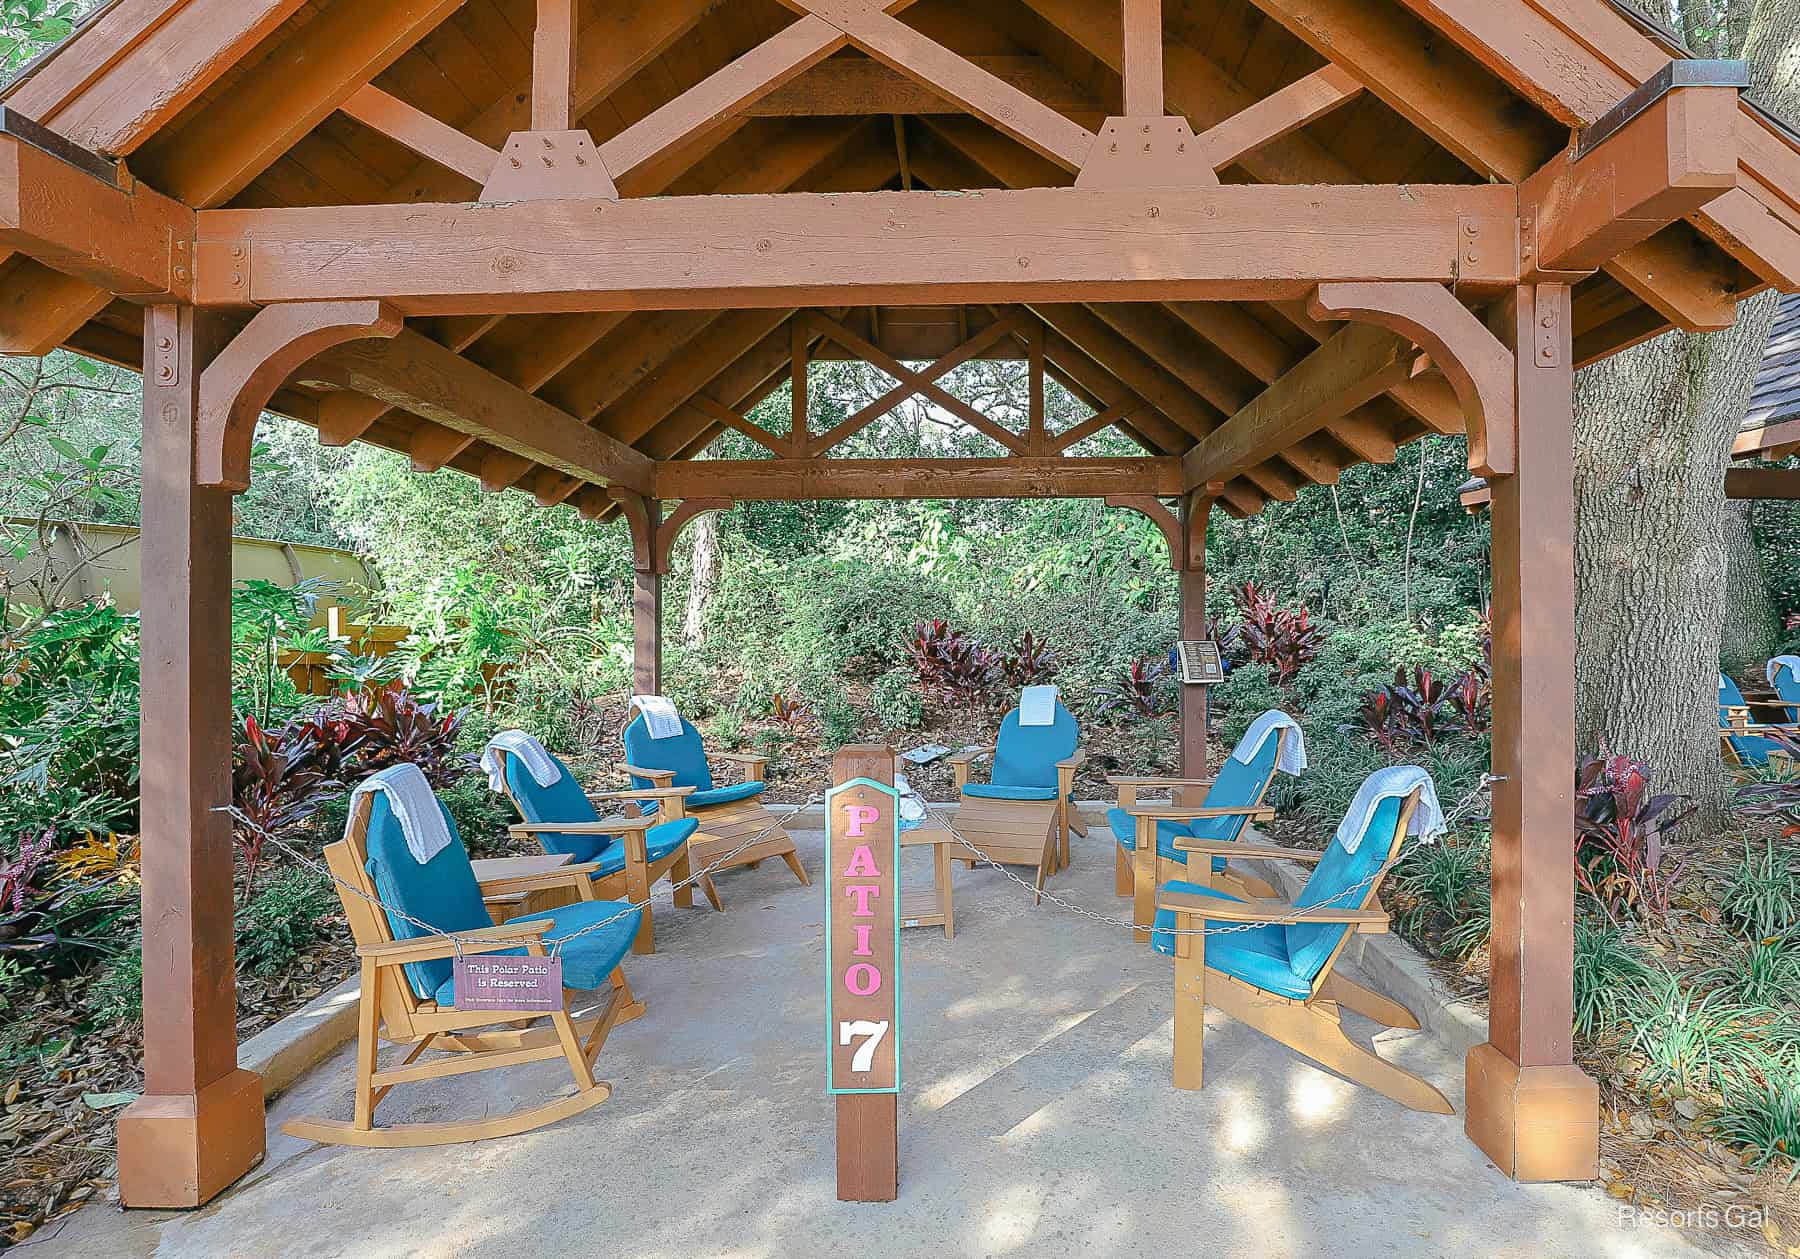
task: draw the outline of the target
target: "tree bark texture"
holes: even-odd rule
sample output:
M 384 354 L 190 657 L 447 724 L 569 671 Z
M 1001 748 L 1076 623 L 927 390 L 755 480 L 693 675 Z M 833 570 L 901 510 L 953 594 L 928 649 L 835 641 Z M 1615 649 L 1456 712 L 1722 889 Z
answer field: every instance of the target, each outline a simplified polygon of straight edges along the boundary
M 716 588 L 719 575 L 719 515 L 716 511 L 698 515 L 691 525 L 693 539 L 689 582 L 684 612 L 683 641 L 688 648 L 700 646 L 704 635 L 706 609 Z
M 1765 662 L 1775 651 L 1778 641 L 1776 617 L 1753 530 L 1749 502 L 1727 501 L 1723 519 L 1723 540 L 1726 556 L 1726 572 L 1721 649 L 1721 668 L 1735 675 L 1761 675 Z
M 1722 476 L 1775 315 L 1773 294 L 1743 303 L 1734 328 L 1713 334 L 1670 333 L 1584 370 L 1576 379 L 1576 458 L 1577 736 L 1590 749 L 1602 736 L 1613 749 L 1651 762 L 1658 789 L 1690 793 L 1715 820 L 1725 804 L 1726 786 L 1717 744 L 1716 686 L 1731 569 Z M 1800 0 L 1734 0 L 1708 54 L 1729 57 L 1732 32 L 1741 30 L 1755 98 L 1784 116 L 1793 117 L 1800 102 Z

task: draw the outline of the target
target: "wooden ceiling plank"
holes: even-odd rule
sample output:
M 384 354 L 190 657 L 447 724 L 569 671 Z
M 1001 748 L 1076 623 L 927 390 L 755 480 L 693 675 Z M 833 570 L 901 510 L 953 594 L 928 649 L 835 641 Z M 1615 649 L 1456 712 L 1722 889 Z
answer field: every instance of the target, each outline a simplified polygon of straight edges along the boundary
M 1130 420 L 1119 425 L 1139 435 L 1155 453 L 1170 454 L 1183 452 L 1193 444 L 1193 435 L 1157 409 L 1107 366 L 1091 355 L 1082 345 L 1052 329 L 1045 337 L 1046 366 L 1053 378 L 1073 380 L 1090 396 L 1089 404 L 1099 403 L 1107 407 L 1125 406 Z
M 1226 413 L 1214 408 L 1087 307 L 1072 304 L 1034 303 L 1031 308 L 1052 328 L 1082 349 L 1116 378 L 1185 430 L 1191 442 L 1207 435 L 1220 423 Z
M 598 427 L 624 443 L 635 444 L 759 341 L 784 325 L 792 309 L 732 311 L 723 315 L 708 328 L 707 335 L 690 344 L 680 357 L 646 379 L 604 411 L 594 421 Z M 783 337 L 782 348 L 785 355 L 788 345 Z
M 447 428 L 429 421 L 419 420 L 410 439 L 409 457 L 412 470 L 419 473 L 433 473 L 440 470 L 478 441 L 475 436 Z
M 346 115 L 411 150 L 479 184 L 488 179 L 500 157 L 498 151 L 371 84 L 366 84 L 347 99 L 341 108 Z

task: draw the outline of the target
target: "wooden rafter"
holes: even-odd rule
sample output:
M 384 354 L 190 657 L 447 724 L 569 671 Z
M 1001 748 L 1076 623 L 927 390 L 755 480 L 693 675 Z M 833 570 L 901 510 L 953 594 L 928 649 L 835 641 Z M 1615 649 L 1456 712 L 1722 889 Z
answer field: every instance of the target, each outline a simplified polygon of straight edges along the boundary
M 1216 171 L 1241 162 L 1324 115 L 1355 99 L 1363 90 L 1362 85 L 1340 67 L 1327 65 L 1201 132 L 1196 139 Z
M 341 108 L 346 115 L 415 152 L 477 183 L 486 182 L 500 158 L 498 151 L 429 115 L 397 97 L 369 83 L 351 95 Z

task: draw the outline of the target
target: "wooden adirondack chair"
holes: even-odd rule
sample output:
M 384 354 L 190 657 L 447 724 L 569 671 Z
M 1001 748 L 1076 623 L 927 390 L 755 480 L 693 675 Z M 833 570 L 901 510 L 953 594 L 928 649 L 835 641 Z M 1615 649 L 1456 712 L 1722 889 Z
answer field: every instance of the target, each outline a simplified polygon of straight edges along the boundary
M 1358 984 L 1334 969 L 1351 931 L 1386 933 L 1390 921 L 1377 902 L 1380 877 L 1356 889 L 1399 853 L 1423 788 L 1382 800 L 1371 815 L 1362 843 L 1354 855 L 1335 841 L 1321 853 L 1188 837 L 1177 841 L 1182 850 L 1199 855 L 1260 856 L 1317 863 L 1295 905 L 1245 901 L 1207 886 L 1210 865 L 1200 863 L 1197 882 L 1174 882 L 1159 891 L 1154 948 L 1175 958 L 1175 1039 L 1172 1080 L 1177 1088 L 1199 1090 L 1203 1082 L 1204 1007 L 1209 1004 L 1316 1062 L 1415 1110 L 1450 1115 L 1454 1108 L 1434 1086 L 1347 1038 L 1340 1024 L 1340 1006 L 1388 1026 L 1416 1029 L 1420 1023 L 1403 1005 Z M 1210 936 L 1178 934 L 1211 925 L 1247 924 L 1248 931 Z
M 637 930 L 637 912 L 569 944 L 562 952 L 566 1006 L 558 1013 L 459 1012 L 452 1004 L 453 942 L 386 913 L 367 896 L 462 938 L 462 955 L 507 951 L 543 955 L 557 939 L 627 909 L 622 903 L 595 900 L 592 864 L 570 865 L 545 874 L 478 883 L 460 839 L 422 866 L 414 860 L 384 796 L 360 797 L 344 839 L 324 849 L 358 952 L 361 970 L 354 1117 L 348 1121 L 298 1117 L 282 1126 L 291 1135 L 326 1143 L 388 1148 L 429 1146 L 511 1135 L 534 1129 L 600 1104 L 610 1096 L 611 1085 L 594 1080 L 593 1065 L 612 1028 L 643 1014 L 619 966 Z M 376 1108 L 396 1085 L 556 1058 L 568 1061 L 576 1092 L 512 1112 L 479 1119 L 376 1127 Z M 494 925 L 482 899 L 565 887 L 577 899 L 572 905 Z M 413 1046 L 401 1062 L 383 1069 L 377 1061 L 382 1040 Z M 599 1007 L 577 1018 L 574 1012 L 602 989 Z M 449 1050 L 448 1056 L 420 1061 L 427 1049 Z
M 1771 755 L 1786 756 L 1782 745 L 1769 736 L 1777 731 L 1800 736 L 1800 726 L 1774 725 L 1752 721 L 1750 707 L 1736 682 L 1725 674 L 1720 673 L 1718 699 L 1721 752 L 1727 763 L 1743 766 L 1761 766 L 1767 764 Z
M 617 765 L 639 792 L 691 788 L 683 801 L 686 814 L 698 823 L 698 831 L 689 842 L 691 860 L 705 868 L 750 838 L 767 831 L 763 838 L 729 860 L 720 870 L 741 866 L 757 867 L 764 860 L 781 857 L 805 887 L 811 880 L 797 854 L 794 840 L 761 800 L 768 757 L 748 754 L 718 753 L 718 759 L 741 765 L 745 781 L 725 786 L 716 785 L 700 733 L 683 717 L 680 734 L 663 739 L 651 738 L 641 711 L 633 713 L 623 734 L 626 760 Z M 652 798 L 643 811 L 654 814 L 662 803 Z M 709 888 L 708 896 L 718 908 L 717 891 Z
M 1770 681 L 1787 716 L 1787 724 L 1800 724 L 1800 676 L 1797 672 L 1790 657 L 1778 657 L 1770 662 Z
M 1072 801 L 1075 774 L 1087 756 L 1079 747 L 1079 726 L 1058 699 L 1051 726 L 1023 726 L 1017 707 L 1004 718 L 995 745 L 963 750 L 949 759 L 960 801 L 955 828 L 996 862 L 1035 867 L 1038 903 L 1046 876 L 1069 863 L 1071 831 L 1086 835 L 1086 827 Z M 969 782 L 973 761 L 989 755 L 994 761 L 988 784 Z M 975 857 L 958 857 L 973 868 Z
M 1166 882 L 1187 877 L 1196 858 L 1176 849 L 1177 840 L 1186 837 L 1231 842 L 1240 839 L 1245 823 L 1273 821 L 1275 811 L 1264 804 L 1286 742 L 1295 733 L 1285 726 L 1265 738 L 1248 764 L 1238 759 L 1234 750 L 1214 778 L 1198 780 L 1161 777 L 1111 777 L 1108 781 L 1119 789 L 1119 805 L 1107 812 L 1116 840 L 1115 894 L 1134 898 L 1134 923 L 1149 923 L 1154 913 L 1155 889 Z M 1276 891 L 1256 875 L 1231 867 L 1224 856 L 1208 857 L 1214 879 L 1243 897 L 1276 899 Z M 1208 788 L 1201 806 L 1138 802 L 1140 791 L 1172 791 L 1185 787 Z M 1148 928 L 1133 933 L 1139 943 L 1150 939 Z
M 654 884 L 665 878 L 679 884 L 672 897 L 677 908 L 693 907 L 689 842 L 698 829 L 698 822 L 685 816 L 682 799 L 692 793 L 691 787 L 605 793 L 584 793 L 570 768 L 553 754 L 549 754 L 563 776 L 548 787 L 540 786 L 520 757 L 495 747 L 502 769 L 505 793 L 523 820 L 509 829 L 513 835 L 536 839 L 548 854 L 568 853 L 575 862 L 594 865 L 592 879 L 597 897 L 645 903 Z M 610 801 L 659 801 L 665 806 L 653 814 L 600 819 L 595 804 Z M 653 916 L 647 904 L 633 948 L 635 954 L 650 955 L 655 953 Z M 723 909 L 710 875 L 699 880 L 714 910 Z

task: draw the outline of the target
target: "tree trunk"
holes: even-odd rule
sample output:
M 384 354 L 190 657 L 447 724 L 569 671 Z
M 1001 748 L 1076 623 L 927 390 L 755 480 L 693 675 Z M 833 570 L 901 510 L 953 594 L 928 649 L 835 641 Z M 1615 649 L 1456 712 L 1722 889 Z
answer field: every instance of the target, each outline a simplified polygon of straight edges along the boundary
M 1742 305 L 1735 328 L 1715 334 L 1671 333 L 1580 372 L 1576 382 L 1576 456 L 1577 736 L 1588 747 L 1603 737 L 1613 749 L 1651 762 L 1657 789 L 1690 793 L 1716 822 L 1725 804 L 1726 786 L 1717 744 L 1716 688 L 1730 566 L 1722 476 L 1774 318 L 1774 296 L 1766 294 Z M 1800 0 L 1735 0 L 1705 48 L 1712 56 L 1729 56 L 1740 32 L 1756 98 L 1783 116 L 1794 114 L 1800 92 Z
M 1774 653 L 1778 639 L 1775 613 L 1769 595 L 1761 559 L 1757 551 L 1748 502 L 1728 501 L 1725 506 L 1723 529 L 1726 558 L 1726 587 L 1723 593 L 1723 625 L 1721 647 L 1721 668 L 1736 675 L 1751 672 L 1760 676 L 1764 662 Z
M 690 576 L 683 622 L 683 642 L 690 648 L 699 646 L 704 634 L 705 610 L 717 585 L 719 565 L 719 515 L 714 511 L 697 516 L 691 527 L 693 539 Z

